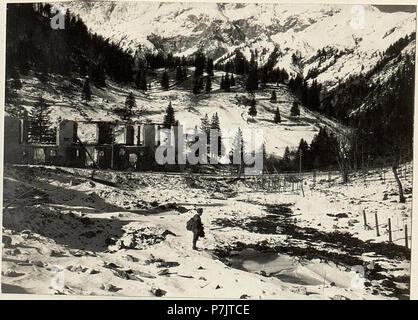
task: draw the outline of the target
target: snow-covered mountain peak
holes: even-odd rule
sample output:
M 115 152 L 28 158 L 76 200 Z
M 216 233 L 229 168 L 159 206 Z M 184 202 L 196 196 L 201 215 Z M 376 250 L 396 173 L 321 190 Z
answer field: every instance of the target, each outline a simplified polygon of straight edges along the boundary
M 400 12 L 392 13 L 382 12 L 372 5 L 335 5 L 331 4 L 313 5 L 297 5 L 266 3 L 261 4 L 251 3 L 145 2 L 67 2 L 62 5 L 81 17 L 91 31 L 110 39 L 133 52 L 138 51 L 160 51 L 180 56 L 188 56 L 200 49 L 215 59 L 226 59 L 238 47 L 249 59 L 251 51 L 258 50 L 259 64 L 266 62 L 273 49 L 277 46 L 282 52 L 275 66 L 285 68 L 291 73 L 306 73 L 315 66 L 315 54 L 324 48 L 337 57 L 330 67 L 318 77 L 318 81 L 328 81 L 332 78 L 345 78 L 349 73 L 367 69 L 377 61 L 378 53 L 383 51 L 400 38 L 415 31 L 415 13 Z M 291 58 L 293 52 L 301 56 L 303 62 L 295 66 Z M 343 71 L 348 64 L 347 72 Z M 327 70 L 332 71 L 332 76 Z

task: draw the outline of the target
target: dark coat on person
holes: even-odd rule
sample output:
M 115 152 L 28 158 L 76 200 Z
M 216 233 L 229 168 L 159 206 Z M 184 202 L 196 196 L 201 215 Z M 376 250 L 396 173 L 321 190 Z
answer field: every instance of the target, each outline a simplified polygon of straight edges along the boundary
M 198 237 L 204 237 L 205 235 L 204 231 L 204 227 L 202 223 L 201 218 L 199 214 L 195 214 L 191 219 L 193 221 L 191 231 Z

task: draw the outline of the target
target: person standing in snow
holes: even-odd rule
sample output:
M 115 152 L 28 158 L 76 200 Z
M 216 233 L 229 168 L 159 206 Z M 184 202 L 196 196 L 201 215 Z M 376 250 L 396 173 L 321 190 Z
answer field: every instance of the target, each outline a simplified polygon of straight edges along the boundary
M 196 214 L 188 221 L 186 226 L 187 230 L 188 230 L 193 232 L 193 250 L 197 250 L 196 244 L 199 237 L 204 237 L 205 235 L 204 231 L 204 227 L 201 220 L 201 216 L 203 212 L 203 208 L 199 208 L 198 210 L 197 208 L 197 214 Z

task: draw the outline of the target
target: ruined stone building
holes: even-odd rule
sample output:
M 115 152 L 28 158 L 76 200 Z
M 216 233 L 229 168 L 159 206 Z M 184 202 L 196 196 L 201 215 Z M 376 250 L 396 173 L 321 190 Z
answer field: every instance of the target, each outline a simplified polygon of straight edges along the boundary
M 45 143 L 33 143 L 29 141 L 29 129 L 28 120 L 15 118 L 6 114 L 4 124 L 5 128 L 4 151 L 4 163 L 23 164 L 38 164 L 74 167 L 94 167 L 102 169 L 130 170 L 141 170 L 146 169 L 155 164 L 155 151 L 160 142 L 159 133 L 162 125 L 157 123 L 144 123 L 134 122 L 130 123 L 114 122 L 83 122 L 96 126 L 96 134 L 92 141 L 81 141 L 78 134 L 78 125 L 84 123 L 68 120 L 64 120 L 59 123 L 56 129 L 56 141 Z M 178 128 L 172 128 L 173 133 Z

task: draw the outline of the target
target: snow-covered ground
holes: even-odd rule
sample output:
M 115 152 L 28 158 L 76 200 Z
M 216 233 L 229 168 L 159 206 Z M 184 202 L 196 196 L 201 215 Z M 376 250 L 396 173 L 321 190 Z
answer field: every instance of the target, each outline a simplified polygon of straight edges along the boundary
M 311 179 L 306 179 L 301 193 L 300 185 L 280 191 L 270 192 L 257 189 L 254 183 L 229 177 L 130 172 L 94 171 L 83 169 L 6 165 L 4 175 L 2 289 L 4 293 L 148 296 L 221 298 L 324 299 L 382 299 L 407 298 L 409 294 L 410 251 L 403 248 L 402 229 L 405 223 L 410 230 L 412 192 L 410 175 L 402 178 L 407 200 L 405 204 L 398 204 L 396 183 L 387 174 L 384 182 L 378 173 L 370 172 L 366 179 L 358 173 L 347 185 L 340 184 L 337 175 L 330 181 L 318 174 L 315 185 Z M 186 221 L 195 214 L 196 207 L 202 207 L 206 237 L 198 242 L 199 251 L 191 250 L 192 234 L 185 229 Z M 394 244 L 389 244 L 385 226 L 381 225 L 379 238 L 374 229 L 374 212 L 378 215 L 380 225 L 391 217 Z M 369 229 L 363 226 L 362 209 L 367 213 Z

